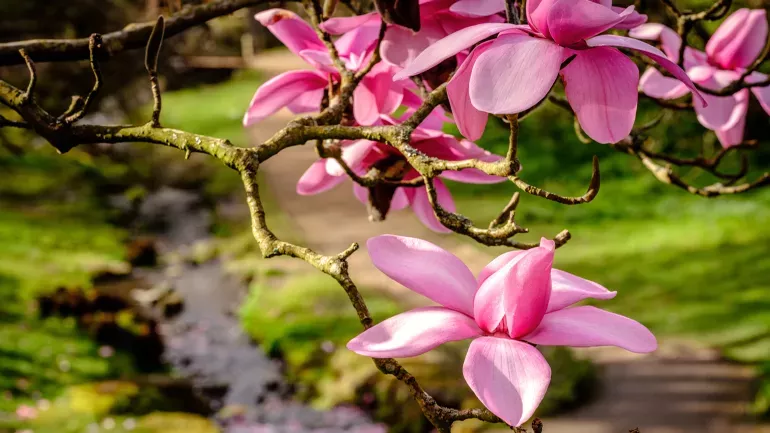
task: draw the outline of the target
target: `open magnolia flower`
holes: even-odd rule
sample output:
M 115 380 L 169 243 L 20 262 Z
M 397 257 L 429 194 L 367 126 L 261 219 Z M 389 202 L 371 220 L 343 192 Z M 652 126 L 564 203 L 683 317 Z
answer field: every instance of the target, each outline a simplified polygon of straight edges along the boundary
M 595 283 L 553 268 L 554 242 L 543 238 L 539 247 L 526 251 L 514 251 L 503 254 L 486 266 L 476 278 L 460 259 L 435 245 L 420 239 L 388 235 L 371 238 L 367 243 L 370 257 L 377 268 L 398 283 L 436 302 L 441 306 L 419 308 L 400 314 L 372 327 L 350 341 L 347 347 L 356 353 L 373 358 L 410 357 L 422 354 L 447 342 L 472 339 L 463 369 L 465 379 L 480 401 L 491 411 L 510 425 L 519 426 L 531 417 L 544 396 L 550 382 L 551 372 L 548 363 L 534 345 L 587 347 L 594 346 L 617 346 L 633 352 L 646 353 L 656 350 L 657 341 L 650 331 L 634 320 L 590 306 L 570 306 L 586 298 L 611 299 L 616 294 Z
M 325 46 L 311 26 L 290 10 L 271 9 L 257 14 L 255 18 L 269 29 L 288 49 L 308 62 L 315 69 L 284 72 L 264 83 L 256 92 L 243 119 L 244 126 L 249 126 L 271 115 L 285 107 L 296 114 L 319 111 L 326 87 L 333 83 L 341 81 Z M 381 114 L 390 114 L 402 104 L 405 91 L 415 86 L 409 80 L 393 81 L 394 66 L 381 63 L 375 66 L 354 91 L 353 113 L 359 125 L 370 125 L 376 122 Z M 337 40 L 335 44 L 340 56 L 348 69 L 357 70 L 364 65 L 373 52 L 378 36 L 378 27 L 363 26 L 352 29 Z
M 762 9 L 751 10 L 743 8 L 736 11 L 722 23 L 707 43 L 704 52 L 685 46 L 684 66 L 693 81 L 708 89 L 719 90 L 740 79 L 741 75 L 759 57 L 768 38 L 768 25 L 766 11 Z M 705 107 L 696 104 L 695 109 L 699 122 L 706 128 L 714 130 L 723 147 L 729 147 L 742 142 L 749 103 L 749 89 L 742 89 L 732 95 L 722 97 L 704 94 L 704 98 L 709 104 Z M 659 99 L 674 99 L 686 95 L 690 90 L 679 81 L 665 76 L 654 68 L 647 68 L 640 81 L 640 87 L 645 94 Z M 637 38 L 659 41 L 664 51 L 672 61 L 678 59 L 682 41 L 675 31 L 660 24 L 645 24 L 631 31 L 630 35 Z M 752 87 L 751 90 L 765 111 L 770 114 L 770 86 L 762 87 Z M 753 72 L 746 79 L 750 83 L 767 81 L 768 76 L 758 72 Z
M 487 15 L 477 15 L 473 17 L 459 15 L 452 12 L 454 0 L 420 0 L 421 27 L 418 33 L 397 25 L 389 25 L 382 42 L 380 50 L 383 60 L 392 65 L 402 67 L 411 62 L 421 52 L 432 44 L 452 33 L 461 29 L 481 23 L 498 22 L 504 22 L 503 18 L 492 13 Z M 356 28 L 371 27 L 378 29 L 380 24 L 380 16 L 376 11 L 368 14 L 357 16 L 332 18 L 321 24 L 324 30 L 335 35 L 347 33 Z
M 505 12 L 505 6 L 506 0 L 459 0 L 450 7 L 450 11 L 460 15 L 471 17 L 478 17 L 491 15 Z M 613 28 L 620 29 L 631 29 L 647 21 L 647 16 L 634 12 L 625 15 L 625 19 L 619 23 L 613 26 Z M 624 12 L 625 8 L 612 6 L 612 0 L 590 0 L 596 3 L 601 4 L 612 9 L 614 11 L 619 14 Z
M 686 74 L 660 50 L 636 39 L 600 33 L 615 27 L 626 28 L 643 22 L 644 18 L 631 7 L 618 11 L 609 1 L 573 0 L 528 0 L 526 6 L 528 25 L 500 24 L 481 24 L 460 30 L 430 46 L 402 71 L 395 75 L 397 79 L 422 73 L 450 57 L 492 36 L 497 38 L 479 44 L 457 70 L 448 87 L 448 94 L 457 125 L 466 138 L 473 140 L 481 137 L 489 114 L 514 114 L 532 108 L 548 94 L 560 73 L 564 83 L 566 95 L 584 131 L 593 139 L 602 143 L 614 143 L 626 137 L 632 129 L 637 109 L 639 72 L 635 64 L 615 47 L 635 50 L 651 58 L 693 90 L 694 86 Z
M 447 233 L 451 231 L 440 223 L 436 217 L 424 187 L 397 187 L 386 184 L 380 184 L 372 188 L 366 188 L 354 183 L 354 194 L 357 199 L 368 206 L 371 217 L 375 220 L 384 219 L 388 212 L 411 207 L 420 221 L 435 232 Z M 341 157 L 353 171 L 362 176 L 373 170 L 380 175 L 398 179 L 409 180 L 419 177 L 419 173 L 410 166 L 399 152 L 389 145 L 367 140 L 342 142 Z M 411 146 L 426 155 L 450 161 L 464 160 L 473 158 L 485 161 L 495 161 L 502 158 L 489 152 L 466 140 L 459 140 L 440 131 L 419 127 L 411 135 Z M 297 183 L 297 192 L 302 195 L 312 195 L 327 191 L 343 182 L 347 177 L 343 168 L 334 158 L 319 159 L 310 166 Z M 490 176 L 477 169 L 466 169 L 461 171 L 444 171 L 439 177 L 459 182 L 480 184 L 504 182 L 505 178 Z M 454 213 L 455 205 L 449 190 L 439 178 L 433 181 L 437 192 L 439 205 Z M 396 124 L 395 120 L 383 116 L 381 124 Z

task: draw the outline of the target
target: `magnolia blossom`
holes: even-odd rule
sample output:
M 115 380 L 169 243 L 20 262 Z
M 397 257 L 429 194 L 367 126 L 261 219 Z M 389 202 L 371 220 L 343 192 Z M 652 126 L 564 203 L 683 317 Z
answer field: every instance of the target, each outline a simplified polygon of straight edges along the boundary
M 379 185 L 373 188 L 366 188 L 354 183 L 354 194 L 358 200 L 372 207 L 372 212 L 382 218 L 389 212 L 411 207 L 420 221 L 433 231 L 445 233 L 450 231 L 439 222 L 435 215 L 424 187 L 393 187 L 386 185 Z M 359 175 L 364 175 L 373 168 L 385 173 L 394 172 L 405 180 L 409 180 L 419 177 L 419 173 L 408 165 L 401 154 L 391 146 L 367 140 L 343 141 L 341 151 L 341 157 L 349 167 Z M 484 161 L 495 161 L 501 158 L 488 152 L 468 140 L 459 140 L 438 130 L 428 129 L 423 125 L 412 133 L 411 144 L 414 148 L 427 155 L 451 161 L 475 158 Z M 327 191 L 342 183 L 347 177 L 343 168 L 334 158 L 319 159 L 310 166 L 297 183 L 297 192 L 302 195 L 312 195 Z M 460 171 L 445 171 L 439 177 L 459 182 L 480 184 L 503 182 L 505 178 L 490 176 L 476 169 L 467 169 Z M 449 190 L 439 178 L 434 183 L 437 193 L 439 205 L 454 213 L 455 205 Z M 382 116 L 381 124 L 396 124 L 396 120 Z
M 410 357 L 422 354 L 447 342 L 472 339 L 463 369 L 465 379 L 480 401 L 491 411 L 510 425 L 519 426 L 531 417 L 544 396 L 552 375 L 548 363 L 534 345 L 589 347 L 594 346 L 617 346 L 633 352 L 646 353 L 656 350 L 657 340 L 644 326 L 631 319 L 590 306 L 571 307 L 577 302 L 589 298 L 611 300 L 616 294 L 595 283 L 553 268 L 554 242 L 543 238 L 539 247 L 526 251 L 508 252 L 496 258 L 475 277 L 462 261 L 450 253 L 424 240 L 390 235 L 371 238 L 366 244 L 374 266 L 395 281 L 441 305 L 419 308 L 395 316 L 370 328 L 349 342 L 347 347 L 356 353 L 373 358 Z
M 288 49 L 308 62 L 315 69 L 284 72 L 264 83 L 256 92 L 243 119 L 244 126 L 249 126 L 273 114 L 285 106 L 295 114 L 319 111 L 326 87 L 331 83 L 340 81 L 339 73 L 334 67 L 326 47 L 311 26 L 290 10 L 271 9 L 257 14 L 255 18 L 269 29 Z M 370 125 L 377 121 L 380 114 L 390 114 L 401 105 L 407 88 L 415 86 L 409 80 L 393 81 L 394 67 L 380 62 L 364 79 L 354 92 L 353 112 L 357 122 L 362 125 Z M 369 26 L 362 26 L 351 30 L 336 41 L 335 45 L 348 70 L 357 70 L 366 62 L 373 52 L 378 36 L 378 28 Z
M 16 410 L 16 415 L 18 419 L 23 420 L 31 420 L 37 418 L 39 413 L 37 409 L 34 407 L 26 405 L 20 405 Z
M 459 0 L 449 8 L 451 12 L 470 17 L 476 17 L 487 16 L 499 13 L 505 13 L 506 0 Z M 615 25 L 614 28 L 619 29 L 631 29 L 647 21 L 647 16 L 636 13 L 628 15 L 621 23 Z M 625 8 L 612 6 L 612 0 L 591 0 L 597 3 L 610 7 L 617 13 L 623 13 Z
M 744 8 L 736 11 L 722 23 L 707 43 L 705 53 L 688 46 L 684 49 L 684 66 L 693 81 L 711 90 L 719 90 L 738 80 L 746 69 L 758 58 L 768 38 L 768 24 L 765 9 L 750 10 Z M 732 95 L 721 97 L 704 94 L 708 107 L 695 106 L 698 119 L 703 126 L 714 131 L 724 148 L 742 143 L 749 102 L 749 89 L 743 89 Z M 689 93 L 689 89 L 677 80 L 665 76 L 654 68 L 648 68 L 641 78 L 640 87 L 648 96 L 664 99 L 676 99 Z M 664 51 L 671 60 L 678 59 L 682 41 L 675 31 L 660 24 L 645 24 L 631 31 L 630 36 L 659 41 Z M 766 112 L 770 113 L 770 87 L 751 87 L 752 91 Z M 749 83 L 765 81 L 768 77 L 760 72 L 754 72 L 747 77 Z
M 638 96 L 639 71 L 633 62 L 615 47 L 633 49 L 651 58 L 693 90 L 694 86 L 686 74 L 660 50 L 636 39 L 600 33 L 612 28 L 625 28 L 640 24 L 646 19 L 631 7 L 621 10 L 611 7 L 611 1 L 571 0 L 529 0 L 526 4 L 528 24 L 481 24 L 458 31 L 430 46 L 402 71 L 395 75 L 397 79 L 422 73 L 455 54 L 480 42 L 458 69 L 449 84 L 448 93 L 456 123 L 465 137 L 474 140 L 482 135 L 489 114 L 513 114 L 532 108 L 547 95 L 560 73 L 564 84 L 567 98 L 585 132 L 596 141 L 603 143 L 617 142 L 629 135 L 635 119 Z M 496 34 L 496 39 L 481 42 Z
M 486 15 L 464 16 L 453 12 L 454 0 L 420 0 L 421 27 L 417 33 L 401 26 L 393 25 L 388 26 L 380 50 L 383 60 L 392 65 L 402 67 L 409 63 L 422 51 L 432 44 L 449 35 L 461 29 L 481 23 L 498 22 L 504 22 L 503 18 L 492 13 Z M 354 29 L 366 27 L 378 29 L 380 25 L 380 16 L 376 11 L 368 14 L 358 16 L 331 18 L 321 25 L 323 29 L 332 34 L 344 34 Z

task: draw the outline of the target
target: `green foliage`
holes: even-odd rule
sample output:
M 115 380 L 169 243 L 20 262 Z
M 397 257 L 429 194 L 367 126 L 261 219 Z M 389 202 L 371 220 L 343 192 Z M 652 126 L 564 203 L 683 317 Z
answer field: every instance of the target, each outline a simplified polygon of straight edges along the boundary
M 252 71 L 244 71 L 226 83 L 209 85 L 169 92 L 163 95 L 163 109 L 161 120 L 163 124 L 194 133 L 229 139 L 234 143 L 240 145 L 246 145 L 246 131 L 242 125 L 242 118 L 255 91 L 263 81 L 259 75 Z M 142 113 L 145 119 L 151 107 L 146 108 L 147 113 Z
M 253 71 L 242 71 L 225 83 L 207 85 L 163 93 L 163 109 L 160 122 L 165 126 L 205 135 L 228 139 L 236 145 L 243 146 L 247 145 L 247 131 L 242 124 L 243 115 L 255 91 L 263 81 L 259 74 Z M 196 156 L 206 160 L 207 178 L 204 186 L 204 192 L 211 197 L 220 197 L 242 189 L 239 176 L 230 169 L 201 155 Z M 152 110 L 151 104 L 139 112 L 140 119 L 147 119 Z M 179 151 L 173 150 L 173 158 L 179 158 Z
M 6 420 L 2 413 L 13 413 L 20 404 L 34 405 L 40 399 L 54 399 L 72 385 L 117 376 L 132 369 L 128 359 L 118 353 L 108 360 L 98 355 L 99 345 L 78 330 L 73 320 L 56 319 L 40 320 L 36 318 L 35 297 L 61 287 L 90 287 L 93 274 L 104 272 L 126 272 L 128 266 L 123 261 L 124 232 L 109 224 L 110 213 L 105 211 L 99 189 L 109 183 L 104 179 L 122 176 L 124 170 L 114 164 L 106 164 L 100 169 L 95 158 L 83 152 L 74 152 L 70 158 L 63 158 L 52 151 L 28 152 L 20 156 L 0 155 L 0 166 L 4 179 L 0 186 L 0 325 L 0 388 L 6 392 L 0 399 L 0 431 L 15 419 Z

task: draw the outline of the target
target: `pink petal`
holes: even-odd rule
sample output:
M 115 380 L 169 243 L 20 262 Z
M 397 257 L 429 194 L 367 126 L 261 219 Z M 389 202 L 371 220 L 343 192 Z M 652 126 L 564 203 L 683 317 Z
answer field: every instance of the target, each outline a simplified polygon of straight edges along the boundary
M 485 282 L 487 278 L 504 267 L 507 264 L 519 255 L 525 253 L 525 251 L 513 250 L 500 255 L 494 259 L 482 269 L 477 278 L 480 287 L 484 282 Z
M 391 67 L 384 63 L 379 63 L 371 73 L 366 76 L 358 87 L 354 90 L 353 109 L 355 118 L 358 123 L 362 125 L 373 125 L 379 120 L 380 114 L 390 114 L 400 106 L 403 99 L 403 85 L 400 83 L 395 83 L 392 78 Z
M 635 38 L 649 40 L 660 41 L 663 51 L 670 59 L 674 60 L 678 58 L 681 45 L 681 39 L 677 33 L 672 29 L 659 23 L 647 23 L 629 31 L 629 36 Z
M 313 163 L 303 175 L 298 182 L 296 189 L 298 194 L 303 195 L 313 195 L 327 191 L 338 185 L 346 179 L 342 176 L 333 176 L 327 173 L 326 166 L 326 160 L 322 159 Z
M 437 106 L 430 114 L 419 126 L 418 129 L 436 130 L 441 131 L 444 123 L 452 122 L 447 116 L 445 111 L 441 106 Z M 416 95 L 413 90 L 404 90 L 402 104 L 409 108 L 403 115 L 403 119 L 405 119 L 412 115 L 422 104 L 422 98 Z
M 442 156 L 448 160 L 453 160 L 476 159 L 483 161 L 490 162 L 499 161 L 503 157 L 491 153 L 478 146 L 473 142 L 466 140 L 458 140 L 453 137 L 449 139 L 441 140 L 451 151 L 452 157 Z M 440 176 L 445 179 L 453 180 L 458 182 L 478 184 L 491 184 L 505 182 L 507 179 L 496 176 L 492 176 L 476 169 L 466 169 L 459 171 L 445 171 Z
M 390 318 L 368 329 L 350 341 L 347 345 L 348 349 L 358 354 L 374 358 L 387 358 L 394 357 L 401 358 L 417 356 L 427 352 L 447 342 L 463 340 L 481 335 L 481 331 L 476 325 L 472 318 L 462 313 L 442 307 L 426 307 L 414 309 Z
M 437 218 L 429 200 L 426 190 L 423 188 L 416 188 L 411 191 L 411 207 L 417 217 L 425 226 L 438 233 L 451 233 L 451 230 L 445 227 Z M 450 212 L 455 212 L 456 208 L 451 194 L 446 186 L 439 179 L 435 179 L 434 184 L 437 193 L 438 203 L 446 210 Z
M 405 27 L 397 26 L 389 26 L 382 42 L 380 50 L 383 60 L 388 63 L 395 66 L 404 67 L 413 61 L 418 55 L 432 44 L 446 36 L 446 34 L 441 26 L 436 22 L 425 22 L 419 32 L 415 33 Z M 408 75 L 400 76 L 397 74 L 396 80 L 400 80 L 408 77 Z
M 495 41 L 488 41 L 477 46 L 456 71 L 447 86 L 447 94 L 456 124 L 461 134 L 472 141 L 481 138 L 485 129 L 488 118 L 488 114 L 475 108 L 472 103 L 470 97 L 470 82 L 473 68 L 479 56 L 485 52 L 493 45 Z
M 378 20 L 368 24 L 360 26 L 344 34 L 335 42 L 335 46 L 342 57 L 349 57 L 358 56 L 360 61 L 369 52 L 373 52 L 374 47 L 379 36 L 380 24 Z M 348 65 L 348 68 L 355 70 L 360 67 L 360 63 Z
M 478 398 L 489 410 L 512 426 L 519 426 L 529 419 L 542 401 L 551 380 L 551 370 L 546 360 L 538 350 L 530 345 L 519 341 L 492 337 L 482 337 L 474 340 L 470 345 L 463 367 L 463 374 L 468 384 Z
M 634 11 L 626 15 L 624 19 L 613 27 L 615 29 L 633 29 L 647 22 L 648 18 L 646 14 L 641 14 L 638 12 Z M 611 6 L 612 10 L 620 15 L 624 11 L 624 7 L 617 7 Z
M 647 95 L 654 98 L 663 99 L 675 99 L 683 96 L 689 93 L 687 86 L 677 79 L 665 76 L 655 68 L 649 67 L 642 76 L 639 83 L 639 88 Z
M 328 84 L 324 75 L 314 71 L 289 71 L 272 78 L 260 86 L 251 101 L 243 120 L 243 126 L 249 126 L 271 115 L 299 98 L 303 98 L 303 93 L 316 91 L 324 88 Z
M 480 17 L 461 17 L 457 15 L 449 14 L 441 14 L 436 19 L 443 29 L 446 35 L 452 34 L 465 28 L 480 24 L 495 23 L 502 23 L 506 22 L 504 17 L 500 14 L 496 14 Z M 462 52 L 457 54 L 460 56 L 464 53 Z
M 367 76 L 362 81 L 354 91 L 353 102 L 353 112 L 355 120 L 361 125 L 374 125 L 379 119 L 380 113 L 377 104 L 377 96 L 375 93 L 379 91 L 378 87 L 382 84 L 380 80 Z
M 319 71 L 336 76 L 338 73 L 327 50 L 324 48 L 323 50 L 313 49 L 306 49 L 299 52 L 298 55 L 305 61 Z
M 553 5 L 558 0 L 528 0 L 526 3 L 526 9 L 527 21 L 532 28 L 547 38 L 550 38 L 550 34 L 548 26 L 548 16 Z
M 321 103 L 325 92 L 324 88 L 319 89 L 306 92 L 300 95 L 290 102 L 287 107 L 292 113 L 297 114 L 320 111 Z
M 496 332 L 500 323 L 500 309 L 504 310 L 505 318 L 504 328 L 513 339 L 526 335 L 536 328 L 546 312 L 551 292 L 551 270 L 554 253 L 554 242 L 542 238 L 540 246 L 516 255 L 498 271 L 489 276 L 479 288 L 474 303 L 474 315 L 480 327 L 488 332 Z
M 605 300 L 614 298 L 618 292 L 608 290 L 602 286 L 596 283 L 576 276 L 561 270 L 553 269 L 551 273 L 552 288 L 551 295 L 547 310 L 548 313 L 565 308 L 587 298 Z
M 400 187 L 396 189 L 396 190 L 391 200 L 389 212 L 393 212 L 403 210 L 409 206 L 410 202 L 407 192 L 408 188 Z M 361 203 L 368 206 L 369 200 L 369 192 L 368 188 L 361 186 L 353 181 L 353 189 L 354 197 Z
M 379 270 L 398 283 L 446 307 L 470 316 L 473 311 L 473 300 L 477 287 L 475 277 L 463 262 L 454 255 L 431 243 L 420 239 L 390 235 L 382 235 L 367 240 L 367 247 L 373 263 Z
M 607 46 L 632 49 L 641 53 L 649 57 L 660 65 L 675 77 L 684 83 L 693 93 L 693 94 L 700 103 L 705 104 L 705 101 L 688 76 L 677 64 L 668 59 L 664 53 L 656 48 L 644 42 L 631 38 L 613 35 L 600 35 L 586 41 L 588 45 L 592 47 Z
M 440 175 L 442 178 L 458 182 L 472 184 L 495 184 L 507 181 L 508 178 L 489 175 L 478 169 L 466 169 L 459 171 L 445 171 Z
M 566 96 L 576 115 L 581 126 L 588 136 L 600 143 L 615 143 L 627 137 L 633 126 L 636 114 L 638 95 L 639 72 L 637 66 L 626 56 L 616 49 L 607 47 L 601 47 L 577 52 L 577 56 L 562 72 Z
M 597 35 L 611 28 L 622 21 L 634 11 L 633 7 L 629 7 L 620 14 L 616 13 L 612 9 L 588 0 L 557 0 L 552 4 L 547 17 L 547 23 L 551 38 L 559 45 L 568 46 Z
M 704 99 L 709 103 L 707 107 L 695 106 L 695 110 L 699 121 L 704 127 L 714 130 L 729 130 L 744 119 L 748 110 L 749 92 L 745 89 L 732 95 L 722 97 L 705 94 Z M 692 77 L 693 81 L 698 83 L 704 87 L 714 90 L 722 89 L 734 81 L 740 78 L 740 73 L 716 69 L 710 66 L 699 66 L 689 70 L 688 74 Z
M 288 10 L 276 8 L 267 10 L 256 14 L 255 18 L 280 40 L 289 50 L 296 54 L 304 50 L 325 50 L 325 47 L 311 26 L 303 20 L 295 13 Z
M 341 153 L 342 158 L 352 170 L 358 172 L 364 169 L 362 165 L 365 159 L 376 146 L 376 143 L 368 140 L 357 140 L 345 144 L 342 148 Z M 345 171 L 337 161 L 331 158 L 327 158 L 327 172 L 332 175 L 337 176 L 342 176 L 346 175 Z
M 605 300 L 615 298 L 616 292 L 610 291 L 598 284 L 557 269 L 552 269 L 551 274 L 551 279 L 552 285 L 550 298 L 546 312 L 550 312 L 561 309 L 588 298 Z M 499 256 L 487 265 L 480 273 L 478 277 L 479 285 L 483 286 L 484 282 L 493 274 L 501 269 L 507 264 L 525 252 L 523 251 L 510 251 Z
M 380 19 L 378 12 L 372 12 L 367 14 L 348 17 L 337 17 L 331 18 L 322 23 L 320 27 L 325 31 L 333 35 L 341 35 L 348 32 L 365 25 L 374 23 L 375 24 L 379 23 Z
M 484 268 L 478 278 L 479 283 L 479 287 L 474 300 L 474 317 L 480 328 L 489 333 L 493 333 L 497 331 L 503 321 L 505 314 L 504 302 L 505 292 L 505 285 L 496 279 L 490 284 L 487 283 L 490 277 L 510 263 L 516 263 L 525 256 L 525 251 L 512 251 L 498 257 Z
M 353 192 L 354 196 L 360 203 L 364 204 L 368 204 L 369 196 L 369 192 L 368 188 L 362 186 L 354 182 L 353 183 Z
M 459 0 L 449 8 L 450 11 L 456 14 L 469 17 L 484 17 L 504 12 L 505 8 L 505 0 Z
M 740 119 L 740 121 L 730 128 L 719 130 L 715 130 L 715 133 L 723 148 L 728 148 L 739 144 L 743 142 L 746 120 L 745 116 Z
M 407 65 L 405 69 L 396 74 L 394 79 L 398 80 L 419 74 L 437 65 L 443 61 L 487 38 L 495 35 L 503 31 L 519 28 L 525 28 L 528 26 L 518 26 L 504 23 L 480 24 L 463 29 L 447 36 L 428 47 L 423 51 L 411 62 Z M 401 43 L 409 44 L 408 40 L 402 40 Z
M 764 87 L 752 87 L 751 90 L 754 95 L 766 113 L 770 114 L 770 86 L 766 86 Z M 750 83 L 764 82 L 768 79 L 767 75 L 758 72 L 754 72 L 745 80 Z
M 762 51 L 768 38 L 768 25 L 765 9 L 759 9 L 751 10 L 744 8 L 736 11 L 724 21 L 712 36 L 706 46 L 706 51 L 712 61 L 724 69 L 746 68 L 754 62 Z
M 655 337 L 648 329 L 639 323 L 626 317 L 590 306 L 582 306 L 559 310 L 546 314 L 538 328 L 531 334 L 523 338 L 527 341 L 540 345 L 583 347 L 610 346 L 617 346 L 636 353 L 647 353 L 656 350 L 657 344 Z
M 491 47 L 479 56 L 473 68 L 470 83 L 470 97 L 474 106 L 479 110 L 495 114 L 507 114 L 518 113 L 532 107 L 546 96 L 556 80 L 563 58 L 563 48 L 547 40 L 523 35 L 514 34 L 500 36 Z
M 390 211 L 397 211 L 402 210 L 408 207 L 410 203 L 409 197 L 406 191 L 409 188 L 401 187 L 396 190 L 392 199 L 391 200 Z

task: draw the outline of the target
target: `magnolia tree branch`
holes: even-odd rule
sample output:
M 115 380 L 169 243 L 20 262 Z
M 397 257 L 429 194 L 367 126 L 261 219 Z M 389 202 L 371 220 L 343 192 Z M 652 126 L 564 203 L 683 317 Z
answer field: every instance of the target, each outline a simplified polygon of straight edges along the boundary
M 314 143 L 320 157 L 335 159 L 354 182 L 369 188 L 382 184 L 425 189 L 436 217 L 445 227 L 485 245 L 528 249 L 537 245 L 513 241 L 514 236 L 528 231 L 514 221 L 521 194 L 516 191 L 498 215 L 485 227 L 476 226 L 469 218 L 441 207 L 435 183 L 443 172 L 475 169 L 492 176 L 505 178 L 524 193 L 566 205 L 584 204 L 593 200 L 601 189 L 598 159 L 594 156 L 592 174 L 586 193 L 579 197 L 563 196 L 529 184 L 518 175 L 519 123 L 525 114 L 504 116 L 509 128 L 509 141 L 505 156 L 495 161 L 475 159 L 445 160 L 426 155 L 412 145 L 411 134 L 438 107 L 448 103 L 446 82 L 429 92 L 423 87 L 423 103 L 401 124 L 382 126 L 350 126 L 349 115 L 355 88 L 380 60 L 379 49 L 387 27 L 382 21 L 376 47 L 369 61 L 358 71 L 350 71 L 338 52 L 330 35 L 321 29 L 321 24 L 337 6 L 338 1 L 301 0 L 317 34 L 326 47 L 340 78 L 339 82 L 330 82 L 320 113 L 295 119 L 260 145 L 250 148 L 236 147 L 227 140 L 164 127 L 160 125 L 161 99 L 156 62 L 164 38 L 211 19 L 247 7 L 268 2 L 264 0 L 220 0 L 203 5 L 187 7 L 166 20 L 129 26 L 120 31 L 73 40 L 39 40 L 0 44 L 0 65 L 26 63 L 31 76 L 24 91 L 0 79 L 0 103 L 14 111 L 23 120 L 15 121 L 0 117 L 0 126 L 30 129 L 45 139 L 60 152 L 64 153 L 81 144 L 98 143 L 143 142 L 178 148 L 188 156 L 193 152 L 210 155 L 240 174 L 243 183 L 254 235 L 263 257 L 288 256 L 300 259 L 337 281 L 347 295 L 364 329 L 371 328 L 373 322 L 365 301 L 348 272 L 348 258 L 358 250 L 358 243 L 335 255 L 324 255 L 306 247 L 281 240 L 268 227 L 257 179 L 260 165 L 289 147 Z M 78 123 L 90 109 L 103 83 L 98 60 L 145 45 L 145 64 L 154 101 L 151 119 L 144 125 L 91 125 Z M 659 123 L 660 117 L 634 131 L 631 137 L 612 146 L 636 157 L 661 181 L 703 196 L 739 193 L 770 184 L 770 173 L 753 182 L 739 185 L 732 184 L 746 174 L 747 166 L 736 174 L 723 173 L 718 168 L 730 149 L 709 158 L 686 159 L 654 152 L 643 147 L 645 131 Z M 85 98 L 75 97 L 67 111 L 61 116 L 52 115 L 36 102 L 34 96 L 37 74 L 34 61 L 55 61 L 88 59 L 95 78 L 94 86 Z M 442 406 L 420 386 L 416 378 L 393 359 L 373 359 L 378 369 L 404 383 L 428 420 L 442 433 L 449 433 L 454 422 L 473 418 L 498 424 L 502 420 L 485 409 L 458 410 Z M 342 158 L 340 141 L 364 139 L 386 144 L 399 151 L 401 168 L 412 167 L 420 176 L 404 181 L 402 169 L 391 173 L 374 168 L 364 175 L 357 174 Z M 677 165 L 697 167 L 727 180 L 728 184 L 716 184 L 701 188 L 688 185 L 668 167 L 659 166 L 655 160 Z M 683 33 L 684 37 L 693 22 L 722 17 L 732 2 L 723 0 L 703 12 L 683 13 L 669 0 L 665 0 L 670 9 L 687 28 Z M 516 22 L 523 17 L 524 4 L 506 1 L 509 20 Z M 553 237 L 557 247 L 566 244 L 571 234 L 565 230 Z M 568 103 L 552 95 L 549 100 L 573 113 Z M 534 432 L 542 432 L 542 423 L 533 423 Z M 359 8 L 360 2 L 343 1 L 347 5 Z M 765 59 L 770 49 L 768 45 L 760 58 Z M 757 69 L 763 60 L 758 60 L 752 68 Z M 738 148 L 750 148 L 747 143 Z
M 24 49 L 33 60 L 39 62 L 88 60 L 91 56 L 89 48 L 90 41 L 88 37 L 77 39 L 38 39 L 4 43 L 0 43 L 0 66 L 14 65 L 24 63 L 18 56 L 19 49 Z M 166 21 L 166 30 L 165 37 L 170 37 L 215 18 L 227 15 L 242 9 L 267 3 L 271 0 L 217 0 L 206 3 L 192 6 L 188 5 L 169 17 Z M 103 44 L 96 52 L 96 57 L 102 60 L 109 58 L 127 50 L 144 48 L 155 25 L 155 21 L 142 23 L 130 24 L 120 30 L 103 35 Z
M 646 168 L 660 181 L 680 188 L 692 194 L 708 197 L 738 194 L 769 185 L 768 180 L 770 173 L 765 173 L 757 180 L 737 185 L 733 185 L 739 180 L 748 174 L 749 168 L 748 158 L 741 154 L 741 167 L 736 173 L 724 173 L 719 167 L 727 155 L 742 150 L 754 150 L 758 147 L 756 141 L 748 141 L 722 149 L 710 158 L 700 156 L 693 158 L 683 158 L 673 155 L 654 151 L 643 146 L 649 140 L 645 135 L 646 131 L 658 125 L 663 116 L 659 116 L 647 124 L 634 129 L 627 138 L 617 143 L 609 144 L 613 149 L 632 155 L 640 159 Z M 701 188 L 688 184 L 672 170 L 672 166 L 698 168 L 726 181 Z M 574 115 L 574 113 L 566 100 L 552 94 L 548 99 L 555 105 L 560 107 Z M 592 142 L 589 138 L 582 135 L 575 116 L 576 134 L 586 143 Z M 655 160 L 666 162 L 667 166 L 663 167 L 655 163 Z M 591 194 L 592 188 L 588 188 L 587 196 Z
M 745 176 L 749 166 L 743 158 L 740 172 L 733 175 L 722 173 L 718 171 L 719 164 L 728 153 L 757 146 L 751 142 L 724 149 L 711 158 L 698 157 L 688 159 L 675 157 L 646 150 L 643 146 L 645 139 L 639 135 L 633 135 L 620 142 L 612 145 L 614 149 L 636 156 L 648 170 L 652 173 L 655 178 L 664 183 L 678 187 L 692 194 L 709 198 L 724 195 L 732 195 L 746 192 L 751 190 L 770 185 L 770 173 L 765 173 L 755 180 L 750 182 L 734 185 L 737 180 Z M 689 184 L 673 171 L 672 165 L 698 167 L 716 176 L 727 180 L 727 183 L 717 183 L 703 187 L 697 187 Z M 666 166 L 659 165 L 655 160 L 667 162 Z

